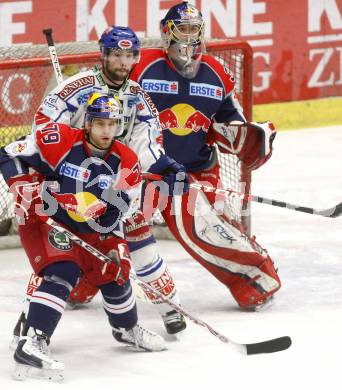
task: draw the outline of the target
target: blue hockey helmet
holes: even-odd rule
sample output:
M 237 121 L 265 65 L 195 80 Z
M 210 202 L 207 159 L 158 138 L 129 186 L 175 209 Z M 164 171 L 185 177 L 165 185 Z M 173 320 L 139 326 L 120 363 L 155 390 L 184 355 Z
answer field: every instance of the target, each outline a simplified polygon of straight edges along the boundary
M 161 21 L 161 30 L 163 37 L 167 39 L 169 45 L 172 41 L 176 42 L 196 44 L 202 42 L 204 37 L 204 21 L 201 12 L 193 5 L 188 3 L 188 1 L 183 1 L 183 2 L 172 7 L 169 10 L 165 16 Z
M 91 94 L 89 98 L 87 103 L 85 120 L 86 124 L 90 124 L 94 118 L 109 119 L 115 119 L 118 124 L 118 131 L 116 135 L 117 136 L 121 135 L 123 131 L 123 113 L 122 106 L 119 100 L 116 96 L 112 97 L 96 92 Z
M 140 42 L 137 36 L 133 30 L 129 27 L 115 26 L 111 26 L 106 29 L 101 36 L 99 40 L 99 44 L 102 56 L 107 55 L 109 50 L 121 50 L 132 51 L 137 60 L 139 59 L 140 51 Z
M 205 26 L 201 12 L 193 5 L 186 1 L 171 7 L 165 16 L 161 21 L 160 26 L 162 37 L 167 54 L 179 73 L 184 77 L 191 78 L 196 75 L 204 48 L 204 32 Z

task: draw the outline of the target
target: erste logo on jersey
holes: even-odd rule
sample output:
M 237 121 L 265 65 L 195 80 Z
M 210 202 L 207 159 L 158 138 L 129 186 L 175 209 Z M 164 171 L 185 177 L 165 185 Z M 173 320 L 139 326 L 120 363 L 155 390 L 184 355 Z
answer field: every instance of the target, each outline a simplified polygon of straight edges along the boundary
M 78 166 L 67 162 L 66 162 L 64 163 L 63 163 L 60 169 L 60 174 L 83 182 L 88 182 L 90 175 L 91 171 L 87 169 Z
M 142 83 L 142 88 L 147 92 L 159 93 L 170 94 L 178 94 L 178 82 L 176 81 L 161 80 L 153 79 L 144 79 Z
M 218 100 L 222 100 L 223 93 L 223 89 L 224 88 L 213 85 L 204 83 L 197 83 L 191 82 L 190 84 L 189 91 L 189 95 L 192 96 L 196 96 L 207 97 L 212 98 Z

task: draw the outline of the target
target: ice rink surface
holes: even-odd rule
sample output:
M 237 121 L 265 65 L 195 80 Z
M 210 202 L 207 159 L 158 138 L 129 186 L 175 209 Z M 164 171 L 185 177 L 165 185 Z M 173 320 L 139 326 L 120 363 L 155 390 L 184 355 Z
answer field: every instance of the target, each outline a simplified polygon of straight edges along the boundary
M 278 266 L 283 286 L 276 296 L 274 304 L 265 311 L 254 313 L 241 312 L 226 289 L 192 259 L 175 241 L 159 241 L 160 250 L 174 275 L 185 309 L 231 339 L 242 343 L 259 341 L 285 335 L 290 335 L 294 343 L 288 351 L 267 355 L 243 356 L 236 353 L 202 327 L 188 322 L 188 328 L 178 339 L 166 335 L 161 320 L 153 306 L 140 302 L 139 309 L 142 324 L 166 337 L 168 351 L 157 353 L 135 353 L 116 343 L 112 336 L 98 295 L 93 302 L 80 310 L 66 311 L 55 333 L 51 347 L 54 358 L 65 362 L 65 384 L 41 382 L 32 379 L 17 383 L 10 378 L 13 367 L 12 353 L 8 348 L 13 327 L 22 308 L 22 301 L 31 270 L 23 251 L 19 249 L 0 251 L 0 381 L 1 389 L 122 389 L 159 390 L 202 389 L 260 390 L 283 389 L 340 389 L 341 384 L 342 316 L 342 218 L 331 219 L 253 203 L 253 232 L 261 244 L 266 247 Z M 278 133 L 274 146 L 274 155 L 268 163 L 254 174 L 253 194 L 318 208 L 328 208 L 342 200 L 342 128 L 335 127 Z

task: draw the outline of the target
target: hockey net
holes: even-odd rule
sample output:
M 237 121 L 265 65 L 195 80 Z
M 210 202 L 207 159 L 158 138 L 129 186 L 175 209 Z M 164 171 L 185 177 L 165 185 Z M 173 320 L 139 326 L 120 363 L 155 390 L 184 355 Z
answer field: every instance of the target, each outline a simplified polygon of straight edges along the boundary
M 0 147 L 5 145 L 24 135 L 30 133 L 32 121 L 35 113 L 44 97 L 56 84 L 54 73 L 49 56 L 47 45 L 16 45 L 11 47 L 0 48 Z M 246 42 L 234 40 L 215 40 L 206 43 L 207 52 L 213 55 L 228 68 L 235 75 L 237 96 L 243 108 L 246 119 L 251 120 L 252 112 L 252 50 Z M 86 70 L 99 63 L 99 53 L 97 41 L 86 42 L 58 43 L 56 47 L 62 69 L 64 79 L 80 71 Z M 239 192 L 249 192 L 251 179 L 249 173 L 241 162 L 235 156 L 218 153 L 221 166 L 222 180 L 225 188 L 231 189 Z M 15 224 L 13 203 L 6 184 L 0 173 L 0 235 L 15 234 Z M 247 204 L 236 198 L 228 199 L 231 215 L 250 229 L 250 211 Z M 161 47 L 160 39 L 146 38 L 142 40 L 142 47 Z M 163 219 L 158 211 L 154 217 L 154 224 L 163 225 Z

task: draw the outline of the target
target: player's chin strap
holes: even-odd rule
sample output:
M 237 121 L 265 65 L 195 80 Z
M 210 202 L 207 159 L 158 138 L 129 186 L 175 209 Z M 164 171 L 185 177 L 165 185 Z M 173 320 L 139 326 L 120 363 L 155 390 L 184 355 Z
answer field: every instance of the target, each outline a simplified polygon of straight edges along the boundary
M 93 142 L 91 139 L 89 132 L 88 131 L 85 135 L 86 141 L 94 147 L 99 150 L 105 152 L 105 151 L 109 151 L 110 150 L 112 145 L 114 141 L 114 138 L 113 140 L 110 147 L 104 148 L 102 148 Z
M 222 197 L 222 196 L 228 199 L 231 198 L 237 198 L 243 201 L 250 201 L 264 204 L 272 206 L 290 209 L 296 211 L 330 218 L 334 218 L 338 217 L 342 215 L 342 202 L 341 202 L 334 206 L 326 209 L 316 209 L 305 206 L 298 205 L 290 203 L 285 201 L 281 201 L 273 199 L 255 195 L 247 194 L 229 189 L 223 189 L 217 188 L 196 182 L 190 184 L 190 188 L 193 188 L 205 192 L 209 192 L 214 193 Z M 162 176 L 160 175 L 148 173 L 143 174 L 144 179 L 153 181 L 162 180 Z
M 262 342 L 247 344 L 238 343 L 228 338 L 217 331 L 205 322 L 197 318 L 183 309 L 183 308 L 167 299 L 164 295 L 147 283 L 138 279 L 136 275 L 131 273 L 130 278 L 145 291 L 148 291 L 156 296 L 175 310 L 191 320 L 192 322 L 205 328 L 218 339 L 226 344 L 235 351 L 245 355 L 249 355 L 265 353 L 271 353 L 281 351 L 289 348 L 292 342 L 290 336 L 284 336 L 279 338 L 267 340 Z M 83 248 L 97 258 L 103 262 L 110 262 L 111 259 L 70 231 L 60 225 L 50 217 L 46 216 L 39 216 L 41 220 L 61 233 L 65 235 L 72 241 Z

